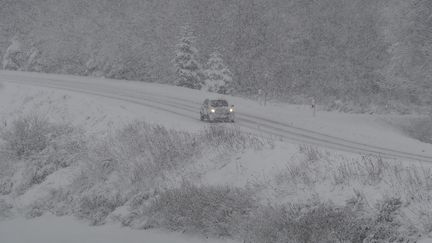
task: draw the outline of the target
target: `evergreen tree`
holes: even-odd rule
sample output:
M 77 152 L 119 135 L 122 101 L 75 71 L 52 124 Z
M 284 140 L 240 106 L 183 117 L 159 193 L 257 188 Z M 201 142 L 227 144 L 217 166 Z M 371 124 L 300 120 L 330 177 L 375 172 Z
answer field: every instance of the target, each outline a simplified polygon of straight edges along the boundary
M 189 26 L 184 26 L 181 33 L 180 42 L 176 46 L 176 55 L 173 61 L 176 69 L 177 78 L 175 84 L 178 86 L 186 87 L 194 89 L 201 89 L 202 84 L 201 79 L 202 74 L 200 65 L 197 60 L 197 56 L 198 50 L 194 46 L 196 38 L 193 33 Z
M 228 67 L 224 63 L 221 55 L 217 50 L 211 54 L 207 64 L 207 69 L 205 72 L 206 78 L 203 89 L 208 90 L 206 91 L 214 92 L 222 94 L 228 94 L 232 92 L 232 74 Z

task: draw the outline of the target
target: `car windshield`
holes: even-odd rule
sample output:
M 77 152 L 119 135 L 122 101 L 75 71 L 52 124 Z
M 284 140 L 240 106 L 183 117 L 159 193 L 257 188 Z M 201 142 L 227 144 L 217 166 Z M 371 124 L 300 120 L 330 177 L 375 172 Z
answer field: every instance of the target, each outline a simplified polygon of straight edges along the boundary
M 212 100 L 210 103 L 211 106 L 214 107 L 224 107 L 228 106 L 228 102 L 225 100 Z

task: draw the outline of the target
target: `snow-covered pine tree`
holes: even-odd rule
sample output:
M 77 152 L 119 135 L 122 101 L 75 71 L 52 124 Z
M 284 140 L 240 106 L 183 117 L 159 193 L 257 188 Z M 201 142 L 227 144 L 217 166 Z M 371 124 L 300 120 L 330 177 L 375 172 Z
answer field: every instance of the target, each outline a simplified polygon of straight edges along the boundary
M 207 64 L 207 68 L 205 71 L 206 78 L 203 89 L 208 90 L 206 91 L 214 92 L 222 94 L 228 94 L 232 92 L 232 80 L 233 82 L 232 74 L 228 67 L 224 64 L 221 53 L 215 50 L 210 56 Z
M 190 27 L 187 25 L 182 28 L 181 34 L 180 41 L 176 46 L 176 55 L 173 61 L 176 69 L 177 78 L 175 84 L 178 86 L 186 87 L 194 89 L 201 89 L 202 84 L 201 81 L 202 72 L 201 67 L 197 59 L 198 50 L 194 46 L 196 37 L 194 36 L 193 32 Z

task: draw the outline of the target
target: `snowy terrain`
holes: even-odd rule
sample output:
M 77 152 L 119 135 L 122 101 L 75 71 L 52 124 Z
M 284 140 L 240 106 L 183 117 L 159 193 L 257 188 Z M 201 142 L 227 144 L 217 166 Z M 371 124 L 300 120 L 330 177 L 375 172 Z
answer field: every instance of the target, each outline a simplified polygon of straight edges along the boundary
M 275 203 L 294 202 L 304 203 L 317 195 L 324 201 L 331 200 L 337 204 L 343 204 L 353 193 L 353 189 L 362 190 L 372 205 L 380 201 L 384 192 L 402 194 L 402 191 L 394 191 L 395 180 L 384 183 L 366 185 L 354 180 L 340 187 L 331 185 L 331 176 L 325 179 L 323 173 L 328 171 L 339 162 L 360 160 L 361 156 L 357 153 L 376 152 L 390 158 L 388 162 L 402 167 L 419 166 L 425 170 L 429 170 L 432 159 L 432 145 L 423 143 L 408 137 L 393 124 L 406 121 L 406 117 L 394 115 L 380 116 L 346 114 L 321 111 L 314 118 L 309 107 L 277 104 L 270 104 L 264 107 L 253 101 L 235 97 L 227 97 L 234 104 L 238 113 L 238 125 L 242 130 L 264 137 L 271 137 L 274 141 L 274 147 L 260 150 L 246 150 L 234 155 L 223 157 L 206 156 L 181 172 L 169 182 L 174 185 L 186 177 L 201 185 L 227 185 L 241 187 L 255 187 L 261 197 Z M 181 131 L 199 132 L 209 125 L 199 121 L 198 110 L 201 102 L 207 97 L 219 97 L 209 93 L 162 85 L 124 81 L 85 78 L 69 76 L 7 72 L 1 71 L 0 76 L 0 119 L 2 126 L 7 127 L 16 119 L 27 114 L 42 114 L 54 123 L 68 123 L 81 128 L 90 136 L 107 133 L 119 129 L 135 120 L 139 120 L 161 125 Z M 0 221 L 0 242 L 26 242 L 30 239 L 34 242 L 119 242 L 120 240 L 130 242 L 229 242 L 222 240 L 211 240 L 187 235 L 157 231 L 139 231 L 122 228 L 114 224 L 104 226 L 90 227 L 70 217 L 55 217 L 47 215 L 26 221 L 20 217 Z M 15 208 L 25 208 L 47 195 L 51 189 L 64 187 L 71 183 L 67 176 L 74 177 L 75 167 L 60 170 L 50 176 L 42 183 L 30 189 L 22 195 L 14 199 Z M 319 165 L 312 163 L 305 170 L 308 175 L 323 175 L 321 183 L 304 183 L 295 190 L 286 178 L 293 177 L 291 168 L 297 168 L 301 173 L 307 153 L 299 151 L 299 145 L 312 144 L 317 147 Z M 29 233 L 23 234 L 14 233 L 21 230 Z
M 216 240 L 200 238 L 177 233 L 158 231 L 151 231 L 133 230 L 126 228 L 122 228 L 118 225 L 108 225 L 96 227 L 89 227 L 73 218 L 69 217 L 59 217 L 49 215 L 30 220 L 20 218 L 4 221 L 0 221 L 0 238 L 1 242 L 16 243 L 26 243 L 30 242 L 37 243 L 55 242 L 70 243 L 78 242 L 87 243 L 116 243 L 120 242 L 137 243 L 231 243 L 235 241 L 225 240 Z
M 395 127 L 389 125 L 389 121 L 395 123 L 406 120 L 407 116 L 390 115 L 386 116 L 373 116 L 365 114 L 347 114 L 335 112 L 318 112 L 317 118 L 312 116 L 312 111 L 309 106 L 277 105 L 261 106 L 256 102 L 239 98 L 228 97 L 229 101 L 236 106 L 238 122 L 242 128 L 256 133 L 282 137 L 296 143 L 303 142 L 333 148 L 340 150 L 369 153 L 374 152 L 398 158 L 412 157 L 418 160 L 432 161 L 432 146 L 408 137 Z M 135 117 L 172 127 L 188 129 L 198 129 L 206 125 L 199 121 L 198 116 L 199 107 L 204 99 L 210 97 L 220 97 L 221 95 L 165 85 L 129 81 L 119 82 L 115 80 L 88 78 L 69 76 L 28 73 L 21 73 L 2 71 L 0 75 L 0 81 L 7 83 L 21 84 L 29 86 L 54 88 L 64 91 L 74 91 L 83 94 L 90 94 L 100 100 L 112 99 L 114 106 L 106 105 L 110 109 L 117 109 L 111 111 L 117 118 L 113 120 L 105 118 L 105 122 L 116 122 L 131 114 Z M 72 112 L 94 114 L 90 109 L 82 109 L 84 103 L 68 102 L 72 108 Z M 98 117 L 90 115 L 75 119 L 88 119 L 94 122 L 105 117 L 98 112 Z M 76 96 L 79 101 L 81 96 Z M 98 109 L 96 105 L 93 109 Z

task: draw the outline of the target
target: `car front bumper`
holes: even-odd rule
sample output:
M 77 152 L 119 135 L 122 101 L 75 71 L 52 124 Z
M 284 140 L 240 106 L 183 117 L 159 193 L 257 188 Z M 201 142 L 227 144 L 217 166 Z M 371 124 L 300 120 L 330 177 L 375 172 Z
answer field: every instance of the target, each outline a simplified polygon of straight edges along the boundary
M 211 113 L 209 116 L 210 120 L 215 121 L 230 121 L 234 120 L 234 113 Z

